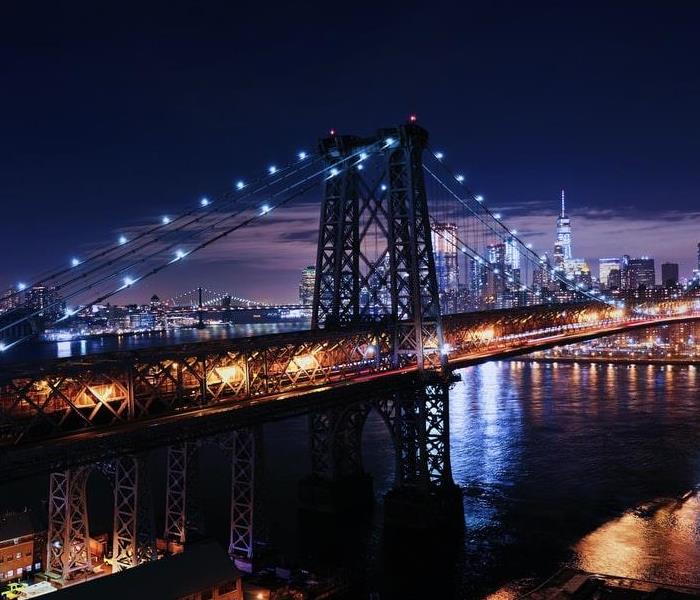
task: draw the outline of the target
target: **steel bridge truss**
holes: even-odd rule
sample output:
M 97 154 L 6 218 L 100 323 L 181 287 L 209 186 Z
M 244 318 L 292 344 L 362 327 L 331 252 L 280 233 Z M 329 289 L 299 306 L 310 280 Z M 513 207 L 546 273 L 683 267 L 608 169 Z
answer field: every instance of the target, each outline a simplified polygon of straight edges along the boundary
M 430 224 L 422 165 L 422 154 L 427 143 L 427 132 L 414 123 L 392 129 L 381 130 L 375 138 L 360 138 L 352 136 L 333 136 L 322 141 L 321 149 L 329 166 L 346 162 L 361 149 L 374 147 L 379 140 L 385 140 L 381 153 L 385 163 L 381 174 L 372 181 L 362 177 L 356 166 L 344 168 L 326 180 L 321 210 L 312 319 L 312 327 L 337 328 L 369 321 L 383 320 L 392 323 L 392 365 L 397 366 L 415 361 L 419 369 L 441 367 L 444 363 L 439 298 L 431 238 Z M 377 230 L 384 248 L 371 257 L 365 251 L 369 236 L 374 232 L 376 245 Z
M 364 424 L 370 411 L 375 409 L 388 428 L 395 450 L 396 463 L 395 476 L 395 488 L 413 488 L 425 491 L 453 484 L 451 469 L 449 442 L 449 385 L 442 381 L 434 381 L 417 389 L 411 388 L 398 390 L 382 398 L 361 401 L 347 406 L 312 412 L 309 417 L 311 445 L 312 472 L 315 477 L 327 480 L 335 480 L 354 476 L 363 473 L 361 441 Z
M 367 327 L 343 332 L 304 332 L 171 348 L 145 352 L 97 356 L 94 360 L 60 361 L 52 372 L 20 367 L 13 373 L 9 369 L 0 376 L 0 446 L 9 446 L 93 428 L 113 426 L 151 417 L 228 402 L 235 402 L 342 382 L 370 372 L 390 368 L 390 335 L 380 329 Z

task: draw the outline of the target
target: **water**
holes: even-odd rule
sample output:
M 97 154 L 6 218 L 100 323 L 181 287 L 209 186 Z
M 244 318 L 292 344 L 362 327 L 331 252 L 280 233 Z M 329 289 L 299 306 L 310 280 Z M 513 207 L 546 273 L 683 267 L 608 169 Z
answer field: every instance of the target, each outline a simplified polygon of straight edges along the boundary
M 392 486 L 394 464 L 393 449 L 382 420 L 371 412 L 363 433 L 364 466 L 373 476 L 377 507 L 368 521 L 349 524 L 335 542 L 341 549 L 337 562 L 353 567 L 362 580 L 361 593 L 380 591 L 381 598 L 412 597 L 408 590 L 430 589 L 426 597 L 511 599 L 566 565 L 609 574 L 700 586 L 700 498 L 695 491 L 700 484 L 700 375 L 696 366 L 644 366 L 507 361 L 488 363 L 459 371 L 461 379 L 450 392 L 451 459 L 454 479 L 463 491 L 465 536 L 454 549 L 440 543 L 410 549 L 408 560 L 392 561 L 395 551 L 384 546 L 381 498 Z M 333 563 L 333 557 L 309 548 L 310 530 L 299 525 L 297 482 L 310 472 L 307 417 L 299 417 L 265 425 L 266 472 L 263 493 L 269 534 L 281 561 L 299 565 Z M 204 497 L 205 519 L 210 531 L 225 543 L 227 536 L 229 469 L 220 451 L 210 448 L 202 450 L 200 494 Z M 46 480 L 42 479 L 0 487 L 0 505 L 31 504 L 41 510 L 40 497 L 46 493 Z M 107 527 L 109 516 L 100 516 L 99 497 L 109 504 L 109 488 L 91 482 L 91 527 Z M 153 484 L 159 516 L 162 520 L 164 457 L 162 452 L 153 458 Z M 438 567 L 429 558 L 440 555 Z
M 602 573 L 658 580 L 670 583 L 700 585 L 700 499 L 694 494 L 682 502 L 675 500 L 700 485 L 700 377 L 695 367 L 546 364 L 512 361 L 489 363 L 459 371 L 462 379 L 450 392 L 451 453 L 454 479 L 463 489 L 465 535 L 461 547 L 447 556 L 438 581 L 408 565 L 393 570 L 372 564 L 381 559 L 381 515 L 375 514 L 368 536 L 358 528 L 356 537 L 366 539 L 368 588 L 389 592 L 396 589 L 396 579 L 408 577 L 441 593 L 441 597 L 470 598 L 512 598 L 567 564 Z M 309 472 L 306 420 L 298 419 L 267 426 L 268 486 L 274 493 L 270 503 L 283 522 L 283 549 L 295 556 L 304 533 L 295 526 L 295 481 Z M 363 438 L 365 466 L 373 475 L 377 500 L 390 489 L 393 479 L 393 451 L 380 418 L 369 419 Z M 437 548 L 422 548 L 417 553 L 434 553 Z
M 288 332 L 309 329 L 309 323 L 301 321 L 264 323 L 216 325 L 208 326 L 204 329 L 190 328 L 167 329 L 167 330 L 119 335 L 115 334 L 97 335 L 63 341 L 53 341 L 31 340 L 10 349 L 0 355 L 0 364 L 21 363 L 81 356 L 111 352 L 132 350 L 189 343 L 203 342 Z

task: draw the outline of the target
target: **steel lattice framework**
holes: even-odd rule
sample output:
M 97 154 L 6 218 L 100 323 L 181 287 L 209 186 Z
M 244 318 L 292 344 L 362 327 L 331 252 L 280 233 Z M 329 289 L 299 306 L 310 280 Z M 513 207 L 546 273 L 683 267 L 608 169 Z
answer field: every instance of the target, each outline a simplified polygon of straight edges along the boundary
M 89 466 L 50 474 L 50 483 L 47 547 L 47 571 L 63 581 L 67 580 L 72 573 L 90 568 L 91 564 L 90 559 L 88 519 L 86 497 L 86 482 L 91 470 Z
M 157 558 L 156 553 L 152 506 L 146 470 L 146 461 L 144 456 L 127 455 L 116 460 L 114 498 L 114 526 L 112 564 L 113 572 L 117 572 Z
M 7 367 L 0 375 L 0 462 L 13 469 L 13 456 L 21 457 L 40 441 L 42 445 L 78 433 L 115 430 L 119 426 L 195 411 L 248 405 L 253 401 L 301 395 L 314 390 L 335 388 L 352 382 L 402 374 L 406 369 L 417 370 L 416 360 L 397 369 L 392 367 L 394 352 L 391 329 L 379 322 L 335 331 L 320 329 L 303 332 L 221 341 L 53 361 L 45 364 Z M 451 365 L 466 362 L 490 352 L 489 356 L 537 349 L 539 343 L 561 344 L 584 335 L 608 335 L 610 331 L 700 318 L 698 312 L 683 312 L 674 305 L 672 313 L 631 313 L 596 302 L 584 302 L 567 305 L 549 305 L 444 316 L 443 320 L 445 343 Z M 64 463 L 52 462 L 52 468 L 63 468 Z
M 397 366 L 414 360 L 419 368 L 440 368 L 442 341 L 438 289 L 431 240 L 430 222 L 422 166 L 422 155 L 427 143 L 427 131 L 414 124 L 408 124 L 398 128 L 381 130 L 375 138 L 360 138 L 352 136 L 333 136 L 322 141 L 321 150 L 330 166 L 344 160 L 364 148 L 368 151 L 384 139 L 381 153 L 385 162 L 383 172 L 372 181 L 365 181 L 356 169 L 344 169 L 326 180 L 321 210 L 312 319 L 312 327 L 340 327 L 378 319 L 390 320 L 392 333 L 392 365 Z M 385 244 L 384 250 L 371 257 L 363 249 L 372 226 L 377 226 Z M 369 297 L 361 302 L 362 289 Z

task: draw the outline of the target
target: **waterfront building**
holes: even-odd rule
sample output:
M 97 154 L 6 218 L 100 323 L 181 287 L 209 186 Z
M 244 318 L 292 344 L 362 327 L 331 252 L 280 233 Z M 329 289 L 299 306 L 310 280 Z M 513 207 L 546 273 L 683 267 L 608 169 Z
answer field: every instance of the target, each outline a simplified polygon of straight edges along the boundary
M 299 286 L 299 302 L 304 307 L 311 307 L 313 303 L 315 280 L 315 266 L 308 266 L 303 269 Z
M 61 317 L 65 312 L 65 302 L 63 302 L 57 290 L 53 287 L 38 285 L 32 287 L 25 291 L 25 306 L 30 312 L 34 313 L 48 321 L 53 321 Z
M 663 263 L 661 267 L 661 282 L 663 286 L 670 287 L 677 286 L 679 278 L 679 265 L 676 263 Z

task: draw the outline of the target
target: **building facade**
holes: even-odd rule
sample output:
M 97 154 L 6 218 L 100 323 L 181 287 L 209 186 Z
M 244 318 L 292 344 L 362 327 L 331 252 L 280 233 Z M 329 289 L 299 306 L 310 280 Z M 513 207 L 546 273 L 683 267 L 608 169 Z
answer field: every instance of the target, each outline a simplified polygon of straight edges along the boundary
M 311 307 L 313 303 L 315 280 L 315 266 L 308 266 L 302 270 L 301 278 L 299 286 L 299 302 L 304 307 Z

